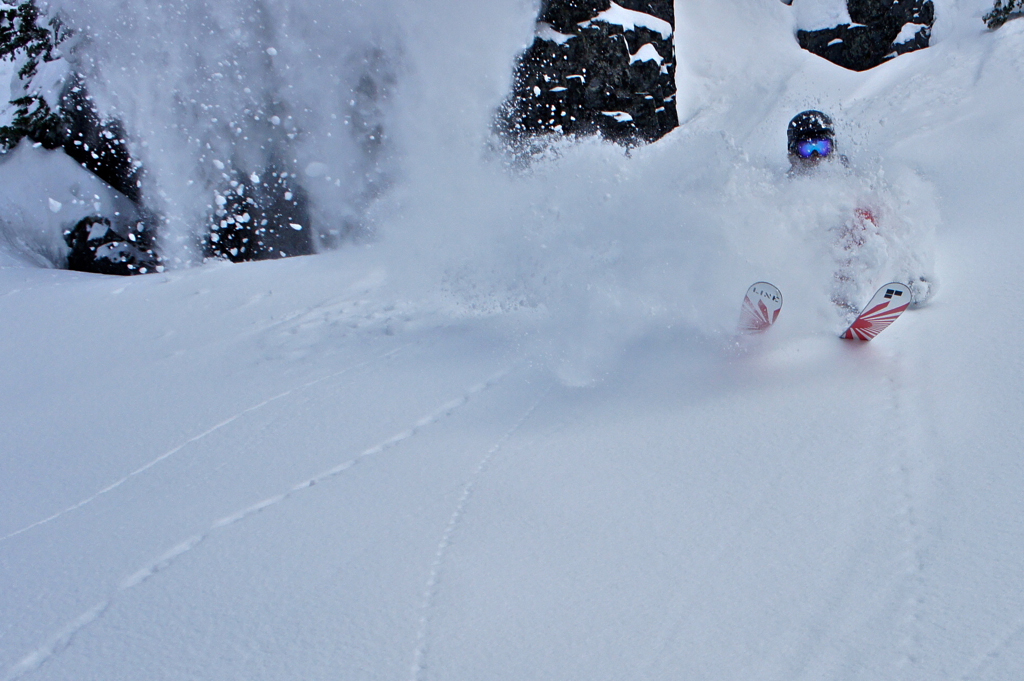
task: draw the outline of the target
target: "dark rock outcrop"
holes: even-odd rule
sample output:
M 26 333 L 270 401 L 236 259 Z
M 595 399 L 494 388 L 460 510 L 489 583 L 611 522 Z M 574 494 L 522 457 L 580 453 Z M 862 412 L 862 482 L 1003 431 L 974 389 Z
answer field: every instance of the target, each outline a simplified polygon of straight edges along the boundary
M 848 0 L 847 5 L 852 23 L 813 31 L 798 30 L 797 38 L 801 47 L 838 65 L 856 71 L 864 71 L 905 53 L 928 47 L 934 18 L 934 6 L 931 0 Z
M 90 216 L 79 221 L 74 228 L 65 233 L 65 239 L 70 249 L 67 266 L 71 270 L 123 276 L 159 271 L 163 269 L 159 256 L 154 252 L 151 234 L 145 228 L 145 224 L 141 222 L 130 229 L 116 227 L 109 219 L 101 216 Z
M 618 4 L 607 0 L 545 0 L 539 18 L 535 40 L 517 62 L 513 93 L 499 114 L 498 131 L 513 150 L 528 150 L 532 140 L 551 134 L 574 135 L 600 134 L 605 138 L 628 145 L 654 141 L 678 126 L 675 98 L 674 8 L 672 0 L 622 0 Z

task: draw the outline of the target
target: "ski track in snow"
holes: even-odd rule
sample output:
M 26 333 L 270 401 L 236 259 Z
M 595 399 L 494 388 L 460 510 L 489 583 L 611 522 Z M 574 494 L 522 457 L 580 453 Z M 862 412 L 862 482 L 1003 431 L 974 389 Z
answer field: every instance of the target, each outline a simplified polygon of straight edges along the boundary
M 462 520 L 479 478 L 484 474 L 496 454 L 502 447 L 526 422 L 549 392 L 545 391 L 529 408 L 523 415 L 485 454 L 467 482 L 439 542 L 424 591 L 420 609 L 422 614 L 417 635 L 417 646 L 414 652 L 410 680 L 420 681 L 425 669 L 424 661 L 428 652 L 428 643 L 430 631 L 430 614 L 437 591 L 446 556 L 456 530 Z
M 511 369 L 505 369 L 465 391 L 463 395 L 444 404 L 428 415 L 418 420 L 409 428 L 365 450 L 353 458 L 315 476 L 292 486 L 287 491 L 271 497 L 217 520 L 204 532 L 192 536 L 179 543 L 148 565 L 138 570 L 122 581 L 114 594 L 78 617 L 9 669 L 2 681 L 13 681 L 37 669 L 55 655 L 67 649 L 80 631 L 99 619 L 114 603 L 118 595 L 142 584 L 171 566 L 177 559 L 191 551 L 217 531 L 227 528 L 280 503 L 294 495 L 329 480 L 350 469 L 363 460 L 383 453 L 412 438 L 423 429 L 438 422 L 469 402 L 472 398 L 498 383 L 510 373 Z M 478 471 L 482 470 L 501 444 L 519 428 L 536 406 L 529 411 L 488 454 Z M 465 490 L 459 507 L 463 507 L 469 495 Z M 392 355 L 405 348 L 400 348 L 377 359 Z M 325 377 L 303 387 L 325 380 L 330 377 Z M 461 518 L 461 511 L 457 508 L 456 515 Z M 449 522 L 450 529 L 454 530 L 454 524 Z M 441 563 L 435 561 L 438 570 Z
M 75 635 L 84 628 L 101 617 L 111 604 L 109 600 L 98 604 L 67 625 L 42 646 L 24 658 L 9 671 L 4 681 L 16 679 L 28 672 L 36 669 L 48 659 L 66 649 L 72 642 Z
M 47 517 L 22 528 L 0 538 L 0 544 L 15 537 L 56 520 L 87 505 L 122 486 L 133 478 L 149 470 L 189 446 L 203 439 L 247 415 L 296 392 L 304 390 L 375 362 L 387 359 L 407 349 L 410 345 L 406 345 L 385 354 L 345 368 L 341 370 L 290 389 L 265 400 L 241 411 L 171 449 L 97 492 L 93 495 Z
M 904 360 L 898 352 L 891 360 L 887 378 L 892 428 L 892 471 L 895 477 L 893 485 L 899 496 L 896 503 L 899 524 L 905 549 L 901 557 L 907 582 L 907 595 L 903 604 L 904 616 L 899 624 L 905 631 L 899 645 L 900 655 L 896 667 L 902 673 L 918 664 L 920 660 L 915 651 L 921 650 L 920 625 L 924 591 L 919 512 L 913 489 L 921 452 L 911 430 L 920 425 L 920 414 L 916 413 L 906 387 Z
M 902 607 L 904 617 L 899 624 L 904 631 L 898 646 L 900 657 L 896 664 L 901 672 L 921 662 L 915 651 L 921 649 L 920 631 L 921 609 L 924 603 L 924 581 L 919 502 L 914 491 L 915 479 L 926 472 L 919 469 L 926 453 L 918 431 L 922 426 L 922 416 L 908 393 L 904 358 L 899 354 L 891 359 L 885 386 L 888 395 L 889 439 L 892 443 L 891 454 L 892 492 L 896 497 L 893 507 L 899 524 L 904 548 L 900 558 L 904 572 L 902 578 L 908 583 L 907 594 Z M 706 574 L 690 576 L 698 582 L 705 581 L 716 565 L 750 526 L 759 508 L 765 501 L 766 495 L 763 490 L 751 503 L 743 521 L 734 528 L 730 536 L 721 542 L 709 559 Z M 643 678 L 658 678 L 657 667 L 677 644 L 686 615 L 681 615 L 666 629 L 656 650 L 644 669 Z M 992 648 L 995 653 L 988 653 L 985 658 L 997 656 L 999 651 L 1024 632 L 1024 617 L 1016 628 Z M 690 599 L 683 599 L 675 610 L 684 613 Z M 768 484 L 765 489 L 775 487 Z
M 1024 616 L 1017 620 L 1009 631 L 998 639 L 982 654 L 975 659 L 964 674 L 959 677 L 961 681 L 970 681 L 976 678 L 992 665 L 1001 655 L 1006 650 L 1024 635 Z

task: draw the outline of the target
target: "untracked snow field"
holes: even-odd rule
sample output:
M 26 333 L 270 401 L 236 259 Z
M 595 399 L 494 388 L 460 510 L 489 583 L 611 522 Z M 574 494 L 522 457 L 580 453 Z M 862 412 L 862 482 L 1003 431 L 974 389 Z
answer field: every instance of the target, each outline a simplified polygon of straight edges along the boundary
M 1024 20 L 984 32 L 985 2 L 938 2 L 934 47 L 852 74 L 799 50 L 792 38 L 793 9 L 773 0 L 726 3 L 677 3 L 682 127 L 657 144 L 629 153 L 593 141 L 567 147 L 527 173 L 511 173 L 480 149 L 515 53 L 451 67 L 481 73 L 470 100 L 439 103 L 442 49 L 409 39 L 407 76 L 421 83 L 396 96 L 404 173 L 379 213 L 375 240 L 315 256 L 237 265 L 216 263 L 126 279 L 37 268 L 8 248 L 0 275 L 0 680 L 434 680 L 1016 680 L 1024 673 L 1024 301 L 1016 281 L 1024 255 Z M 921 266 L 941 284 L 928 306 L 910 310 L 871 344 L 839 340 L 842 321 L 830 304 L 834 221 L 868 199 L 892 228 L 861 272 L 869 280 Z M 813 179 L 785 175 L 785 123 L 811 106 L 832 112 L 854 171 Z M 756 339 L 733 332 L 744 290 L 759 278 L 776 282 L 787 299 L 776 327 Z M 470 132 L 423 134 L 423 125 L 457 119 Z M 528 31 L 533 8 L 510 3 Z

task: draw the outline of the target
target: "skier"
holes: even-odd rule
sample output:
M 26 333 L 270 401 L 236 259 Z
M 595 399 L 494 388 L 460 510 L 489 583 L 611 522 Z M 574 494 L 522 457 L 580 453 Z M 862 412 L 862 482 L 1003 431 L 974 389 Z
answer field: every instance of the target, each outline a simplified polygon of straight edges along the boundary
M 832 119 L 824 113 L 816 110 L 809 110 L 798 114 L 790 121 L 787 132 L 789 158 L 791 165 L 790 174 L 807 174 L 824 162 L 832 163 L 838 160 L 844 167 L 848 167 L 848 159 L 836 151 L 835 133 Z
M 830 248 L 834 263 L 831 297 L 846 326 L 841 338 L 868 341 L 893 323 L 908 307 L 924 305 L 934 292 L 934 280 L 931 276 L 926 242 L 913 238 L 913 223 L 895 216 L 883 221 L 881 218 L 892 213 L 885 208 L 894 204 L 885 189 L 878 195 L 878 183 L 865 182 L 860 189 L 867 189 L 867 202 L 856 201 L 851 215 L 828 230 L 831 237 Z M 852 198 L 843 186 L 854 179 L 847 158 L 838 152 L 832 119 L 822 111 L 808 110 L 798 114 L 790 121 L 787 132 L 791 178 L 810 178 L 832 164 L 844 171 L 832 177 L 837 183 L 823 177 L 807 186 L 810 191 L 836 191 L 836 198 Z M 740 333 L 758 333 L 770 328 L 778 317 L 782 307 L 782 293 L 773 284 L 761 281 L 750 286 L 744 299 L 739 325 Z M 871 290 L 886 281 L 872 297 Z
M 915 253 L 901 253 L 891 234 L 887 234 L 879 218 L 880 211 L 868 205 L 860 205 L 845 223 L 834 227 L 832 249 L 836 262 L 831 299 L 845 315 L 857 314 L 872 286 L 882 283 L 864 280 L 870 271 L 879 276 L 892 269 L 903 270 L 898 279 L 911 289 L 915 306 L 923 305 L 931 296 L 934 288 L 929 276 L 912 274 L 906 268 L 918 269 L 920 261 Z M 849 169 L 849 160 L 837 150 L 833 120 L 826 114 L 815 109 L 798 113 L 789 123 L 787 133 L 791 177 L 815 174 L 828 165 L 837 164 L 844 169 Z

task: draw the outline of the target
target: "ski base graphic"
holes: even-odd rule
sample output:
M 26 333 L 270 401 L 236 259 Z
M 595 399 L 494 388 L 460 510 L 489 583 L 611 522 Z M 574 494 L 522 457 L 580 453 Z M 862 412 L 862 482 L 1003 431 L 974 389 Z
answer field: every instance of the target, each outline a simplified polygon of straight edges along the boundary
M 778 288 L 768 282 L 757 282 L 749 287 L 744 298 L 739 323 L 739 332 L 744 333 L 757 333 L 765 331 L 777 320 L 783 304 L 782 295 Z
M 857 318 L 840 337 L 844 339 L 870 341 L 896 320 L 909 306 L 912 301 L 912 293 L 906 285 L 896 282 L 892 282 L 881 287 Z

